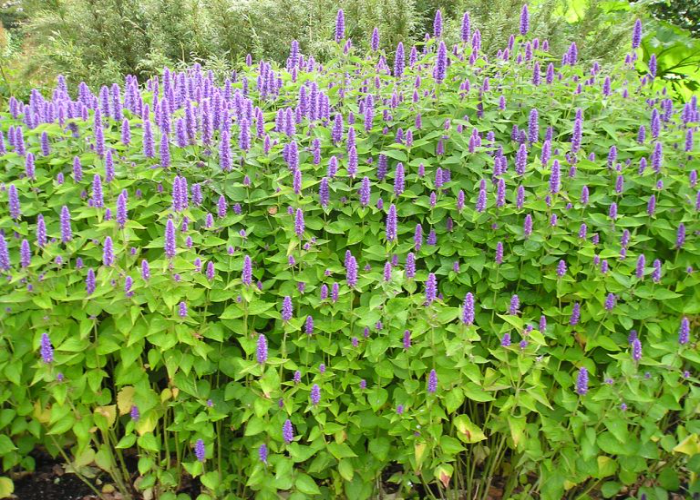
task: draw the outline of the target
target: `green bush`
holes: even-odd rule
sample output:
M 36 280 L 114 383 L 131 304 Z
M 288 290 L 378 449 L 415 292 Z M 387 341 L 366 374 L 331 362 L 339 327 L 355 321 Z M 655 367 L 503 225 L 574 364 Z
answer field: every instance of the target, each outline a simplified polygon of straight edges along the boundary
M 309 68 L 307 57 L 294 73 L 261 62 L 242 67 L 233 81 L 223 81 L 196 65 L 137 86 L 134 79 L 98 91 L 68 89 L 62 79 L 51 94 L 34 93 L 25 106 L 14 99 L 0 121 L 4 147 L 0 212 L 0 453 L 3 470 L 33 469 L 32 450 L 40 446 L 61 457 L 87 482 L 99 471 L 110 476 L 124 496 L 146 495 L 171 500 L 190 475 L 204 489 L 199 498 L 368 498 L 390 492 L 421 497 L 487 498 L 496 485 L 506 498 L 543 500 L 698 493 L 700 438 L 697 335 L 700 307 L 697 100 L 685 104 L 657 94 L 649 74 L 640 79 L 631 62 L 603 71 L 532 47 L 529 33 L 516 37 L 508 59 L 486 58 L 468 44 L 458 44 L 456 56 L 437 39 L 418 47 L 418 60 L 397 78 L 377 53 L 328 42 L 328 63 Z

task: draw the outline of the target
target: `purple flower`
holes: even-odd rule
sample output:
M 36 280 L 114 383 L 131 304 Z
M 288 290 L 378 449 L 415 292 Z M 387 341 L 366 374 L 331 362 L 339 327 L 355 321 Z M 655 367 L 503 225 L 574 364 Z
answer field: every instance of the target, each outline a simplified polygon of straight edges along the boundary
M 131 289 L 133 285 L 133 280 L 130 276 L 126 276 L 125 280 L 124 289 L 124 290 L 126 297 L 132 297 L 134 292 Z
M 640 19 L 637 19 L 634 25 L 632 37 L 632 49 L 636 49 L 640 46 L 642 38 L 642 24 Z
M 497 264 L 501 264 L 503 260 L 503 252 L 504 250 L 503 243 L 499 241 L 496 246 L 495 255 L 495 259 L 494 259 Z
M 447 51 L 445 43 L 441 40 L 438 48 L 437 57 L 433 73 L 433 77 L 438 84 L 442 83 L 445 79 L 447 66 Z
M 395 53 L 394 66 L 394 77 L 398 79 L 403 75 L 405 64 L 405 60 L 404 47 L 402 42 L 399 42 Z
M 17 220 L 21 217 L 20 203 L 17 190 L 14 184 L 10 184 L 8 191 L 8 202 L 10 215 L 13 219 Z
M 293 377 L 293 382 L 296 384 L 300 383 L 301 379 L 301 372 L 298 370 L 296 370 Z
M 580 319 L 580 304 L 576 301 L 573 306 L 572 311 L 569 322 L 571 326 L 575 326 L 579 323 Z
M 96 280 L 94 270 L 90 267 L 87 272 L 86 283 L 86 291 L 88 296 L 95 292 L 96 286 Z
M 263 463 L 267 465 L 268 457 L 268 448 L 266 444 L 262 444 L 259 448 L 258 452 L 259 460 Z
M 465 43 L 469 42 L 471 34 L 470 17 L 469 13 L 465 12 L 462 19 L 461 32 L 461 40 Z
M 48 333 L 43 333 L 41 337 L 40 353 L 44 363 L 49 364 L 54 361 L 54 356 L 53 349 Z
M 128 195 L 126 190 L 124 189 L 117 198 L 116 218 L 118 225 L 123 229 L 127 220 L 128 215 L 127 208 L 127 203 Z
M 611 311 L 615 307 L 617 298 L 616 298 L 615 294 L 611 293 L 609 293 L 606 298 L 604 306 L 606 310 Z
M 346 271 L 346 279 L 349 287 L 353 288 L 357 285 L 358 271 L 358 267 L 357 262 L 354 256 L 350 255 L 347 260 Z
M 176 253 L 176 231 L 175 226 L 171 218 L 167 220 L 165 234 L 164 249 L 166 256 L 170 259 L 174 258 Z
M 565 260 L 560 260 L 557 267 L 557 275 L 560 279 L 561 278 L 566 274 L 567 268 Z
M 143 259 L 141 265 L 141 273 L 142 279 L 147 282 L 150 278 L 150 268 L 147 260 Z
M 550 176 L 550 192 L 554 194 L 558 193 L 561 187 L 560 174 L 560 166 L 559 161 L 555 159 L 552 164 Z M 585 190 L 587 188 L 584 186 Z
M 405 268 L 406 276 L 406 277 L 410 279 L 415 277 L 415 255 L 411 252 L 407 255 Z
M 196 442 L 195 447 L 195 454 L 196 458 L 198 461 L 203 463 L 205 461 L 205 457 L 206 453 L 204 441 L 202 439 L 198 439 Z
M 510 333 L 508 333 L 506 332 L 503 336 L 501 340 L 501 346 L 504 347 L 509 347 L 511 344 L 511 338 Z
M 680 249 L 683 245 L 685 241 L 686 235 L 686 229 L 684 224 L 680 222 L 677 232 L 676 247 Z
M 310 399 L 313 405 L 315 406 L 319 404 L 321 397 L 321 393 L 320 388 L 317 383 L 312 386 L 312 388 L 310 394 Z
M 111 267 L 114 263 L 114 256 L 113 243 L 111 237 L 107 236 L 105 239 L 103 249 L 103 265 L 107 267 Z
M 404 167 L 402 163 L 398 163 L 396 170 L 394 184 L 394 193 L 396 197 L 400 196 L 404 192 L 405 186 L 405 172 Z
M 527 4 L 524 4 L 521 12 L 520 23 L 520 34 L 524 36 L 528 33 L 529 29 L 529 14 Z
M 524 233 L 526 240 L 531 235 L 532 231 L 532 225 L 533 223 L 531 214 L 527 214 L 525 218 L 523 227 Z
M 434 273 L 429 273 L 425 287 L 426 301 L 427 305 L 431 305 L 436 299 L 437 287 L 437 282 L 436 277 Z
M 263 364 L 267 361 L 268 355 L 268 347 L 267 340 L 264 334 L 260 334 L 258 338 L 257 345 L 257 349 L 256 354 L 258 364 Z
M 304 217 L 302 209 L 298 208 L 295 215 L 295 231 L 296 235 L 300 238 L 302 237 L 305 229 Z
M 324 208 L 328 206 L 329 202 L 330 195 L 329 190 L 328 177 L 322 177 L 319 187 L 319 197 L 321 205 Z M 362 200 L 362 190 L 360 194 Z
M 283 321 L 288 322 L 292 317 L 293 313 L 293 309 L 292 300 L 290 296 L 285 296 L 283 300 L 282 313 L 282 317 Z
M 632 357 L 635 362 L 639 362 L 642 356 L 642 346 L 640 341 L 637 337 L 632 343 Z
M 462 322 L 467 325 L 473 325 L 475 315 L 474 310 L 474 295 L 470 292 L 466 294 L 464 301 L 462 317 Z
M 435 370 L 436 369 L 432 369 L 429 375 L 427 389 L 428 393 L 434 393 L 437 391 L 438 381 L 437 374 Z
M 586 368 L 582 367 L 579 371 L 576 384 L 576 391 L 580 396 L 584 396 L 588 391 L 588 372 Z
M 345 37 L 345 20 L 344 13 L 343 9 L 339 9 L 337 13 L 335 32 L 335 39 L 336 43 L 340 43 Z
M 609 212 L 609 217 L 614 220 L 617 218 L 618 214 L 618 209 L 617 204 L 618 203 L 614 202 L 610 205 Z
M 519 148 L 516 154 L 515 167 L 516 173 L 519 175 L 524 175 L 528 159 L 528 152 L 525 143 L 521 143 Z
M 187 317 L 187 306 L 185 302 L 181 301 L 178 306 L 178 314 L 180 318 L 184 318 Z
M 308 315 L 306 319 L 305 326 L 305 333 L 308 335 L 312 335 L 314 331 L 314 323 L 312 315 Z
M 655 259 L 653 263 L 653 266 L 652 279 L 655 283 L 659 283 L 661 279 L 662 271 L 662 265 L 660 260 L 659 259 Z
M 291 443 L 294 439 L 294 431 L 292 423 L 289 419 L 288 419 L 284 422 L 282 431 L 283 437 L 283 438 L 287 444 Z
M 386 262 L 384 268 L 384 275 L 383 277 L 385 282 L 387 282 L 391 281 L 392 271 L 392 266 L 390 262 Z
M 517 294 L 514 294 L 511 299 L 508 314 L 511 315 L 516 315 L 518 314 L 520 302 Z
M 360 203 L 362 206 L 366 206 L 370 204 L 371 185 L 369 177 L 365 176 L 362 180 L 361 186 L 359 191 Z
M 396 206 L 391 203 L 386 220 L 386 237 L 387 241 L 392 242 L 397 239 L 397 215 Z
M 417 252 L 421 249 L 423 242 L 423 232 L 421 224 L 420 223 L 416 225 L 414 236 L 414 247 Z
M 132 405 L 130 412 L 130 417 L 132 421 L 137 422 L 140 418 L 140 413 L 138 408 L 136 405 Z
M 7 243 L 7 242 L 3 234 L 0 234 L 0 270 L 7 271 L 11 269 L 11 265 Z
M 635 274 L 638 279 L 643 279 L 644 275 L 645 267 L 646 263 L 645 256 L 644 254 L 640 254 L 637 260 L 636 269 L 636 270 Z
M 252 261 L 248 255 L 245 255 L 242 270 L 242 283 L 246 286 L 250 286 L 252 283 Z
M 477 212 L 483 212 L 486 208 L 486 202 L 487 204 L 486 195 L 486 182 L 482 179 L 480 182 L 480 188 L 477 200 L 476 209 Z
M 405 330 L 402 343 L 404 349 L 406 350 L 410 349 L 411 345 L 411 334 L 410 330 Z
M 683 345 L 689 343 L 690 329 L 690 325 L 689 321 L 687 317 L 683 317 L 679 330 L 678 344 Z
M 379 45 L 380 41 L 379 31 L 377 27 L 376 26 L 373 30 L 371 37 L 371 49 L 374 53 L 375 52 L 379 49 Z

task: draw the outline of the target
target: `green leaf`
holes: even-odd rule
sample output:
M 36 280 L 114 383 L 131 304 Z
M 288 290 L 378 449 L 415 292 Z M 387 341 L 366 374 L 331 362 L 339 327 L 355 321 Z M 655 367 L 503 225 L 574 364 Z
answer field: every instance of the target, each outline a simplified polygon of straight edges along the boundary
M 319 495 L 321 492 L 313 479 L 307 474 L 299 473 L 296 478 L 295 485 L 296 489 L 300 492 L 307 495 Z

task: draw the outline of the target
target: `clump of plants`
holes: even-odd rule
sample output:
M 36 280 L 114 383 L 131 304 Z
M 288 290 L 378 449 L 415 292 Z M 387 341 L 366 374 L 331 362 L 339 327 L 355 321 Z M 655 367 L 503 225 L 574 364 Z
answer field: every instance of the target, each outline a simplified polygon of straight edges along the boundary
M 459 44 L 445 45 L 440 11 L 425 42 L 384 55 L 376 29 L 367 52 L 353 49 L 341 10 L 335 27 L 336 56 L 323 66 L 293 45 L 285 67 L 253 61 L 221 82 L 199 65 L 140 83 L 133 77 L 93 91 L 85 85 L 70 90 L 62 78 L 50 96 L 34 92 L 27 103 L 12 99 L 1 116 L 0 289 L 0 454 L 5 472 L 0 492 L 11 491 L 10 472 L 34 467 L 33 449 L 44 449 L 61 458 L 90 485 L 95 474 L 108 475 L 125 498 L 175 499 L 186 481 L 201 484 L 201 499 L 338 497 L 369 498 L 389 493 L 426 498 L 520 498 L 663 497 L 698 492 L 700 441 L 697 334 L 700 311 L 700 194 L 697 183 L 698 99 L 678 103 L 658 90 L 654 58 L 643 76 L 634 71 L 643 28 L 637 22 L 626 59 L 609 73 L 579 64 L 576 43 L 561 60 L 548 54 L 548 41 L 530 37 L 527 6 L 517 31 L 493 59 L 482 54 L 479 28 L 464 14 Z

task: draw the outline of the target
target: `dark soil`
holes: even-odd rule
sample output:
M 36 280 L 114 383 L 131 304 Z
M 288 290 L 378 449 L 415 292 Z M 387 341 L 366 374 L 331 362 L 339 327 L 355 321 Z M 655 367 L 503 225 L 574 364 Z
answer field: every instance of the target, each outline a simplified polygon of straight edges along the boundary
M 100 500 L 94 491 L 75 474 L 65 472 L 63 463 L 44 452 L 31 453 L 35 457 L 36 469 L 33 473 L 20 473 L 15 475 L 14 480 L 15 489 L 14 494 L 11 498 L 18 500 Z M 104 498 L 110 500 L 122 500 L 122 495 L 113 487 L 109 476 L 103 473 L 96 477 L 88 480 L 102 493 Z M 189 494 L 191 498 L 195 498 L 201 493 L 201 486 L 198 480 L 192 480 L 190 476 L 183 478 L 183 487 L 179 492 Z M 136 478 L 136 460 L 127 456 L 126 463 L 133 475 L 132 479 Z M 136 499 L 141 498 L 135 495 Z
M 37 468 L 35 472 L 15 481 L 15 489 L 14 496 L 20 500 L 86 500 L 95 498 L 93 491 L 74 474 L 64 473 L 63 468 L 54 462 L 48 462 L 52 459 L 47 456 L 48 460 L 37 460 Z

